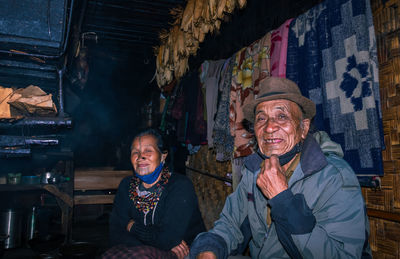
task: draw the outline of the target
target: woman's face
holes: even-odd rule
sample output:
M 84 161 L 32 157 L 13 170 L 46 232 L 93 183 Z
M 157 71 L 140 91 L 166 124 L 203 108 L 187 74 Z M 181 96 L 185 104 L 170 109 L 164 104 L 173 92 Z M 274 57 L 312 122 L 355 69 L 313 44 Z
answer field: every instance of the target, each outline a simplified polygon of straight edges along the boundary
M 146 175 L 151 173 L 159 166 L 160 162 L 165 160 L 167 154 L 161 154 L 157 146 L 157 141 L 155 137 L 151 135 L 144 135 L 134 139 L 131 152 L 131 162 L 134 168 L 135 172 L 141 175 Z

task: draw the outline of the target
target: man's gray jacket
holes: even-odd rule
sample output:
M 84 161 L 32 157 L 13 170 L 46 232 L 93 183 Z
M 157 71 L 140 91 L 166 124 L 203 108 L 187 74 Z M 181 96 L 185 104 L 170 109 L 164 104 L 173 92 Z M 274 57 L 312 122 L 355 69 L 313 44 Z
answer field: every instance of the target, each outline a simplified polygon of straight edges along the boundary
M 343 154 L 341 146 L 331 141 L 326 133 L 319 132 L 313 135 L 308 135 L 303 145 L 300 161 L 288 183 L 288 189 L 269 200 L 261 193 L 256 184 L 257 175 L 260 171 L 261 158 L 257 153 L 247 157 L 242 172 L 242 179 L 237 188 L 227 199 L 219 220 L 215 221 L 214 228 L 207 232 L 199 234 L 191 247 L 190 258 L 194 258 L 200 251 L 213 251 L 220 258 L 225 258 L 229 255 L 235 253 L 243 243 L 250 239 L 249 247 L 252 258 L 352 258 L 371 257 L 368 242 L 369 225 L 364 202 L 357 178 L 349 165 L 341 158 Z M 270 226 L 267 225 L 267 206 L 270 206 L 272 222 Z

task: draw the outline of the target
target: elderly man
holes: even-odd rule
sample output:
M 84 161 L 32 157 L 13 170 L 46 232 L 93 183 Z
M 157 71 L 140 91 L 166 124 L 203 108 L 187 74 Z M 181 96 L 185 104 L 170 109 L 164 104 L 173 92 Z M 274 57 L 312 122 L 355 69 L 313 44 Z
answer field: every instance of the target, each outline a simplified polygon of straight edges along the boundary
M 349 165 L 342 159 L 343 153 L 339 145 L 331 141 L 326 133 L 309 134 L 310 123 L 316 112 L 315 104 L 303 96 L 295 83 L 287 79 L 270 77 L 260 82 L 260 92 L 255 100 L 243 108 L 246 120 L 254 121 L 254 131 L 258 146 L 257 153 L 247 157 L 242 172 L 243 177 L 236 190 L 227 199 L 219 220 L 215 222 L 214 228 L 207 232 L 199 234 L 191 247 L 190 258 L 225 258 L 236 253 L 249 242 L 251 258 L 352 258 L 371 257 L 368 241 L 369 224 L 365 211 L 365 207 L 358 180 Z

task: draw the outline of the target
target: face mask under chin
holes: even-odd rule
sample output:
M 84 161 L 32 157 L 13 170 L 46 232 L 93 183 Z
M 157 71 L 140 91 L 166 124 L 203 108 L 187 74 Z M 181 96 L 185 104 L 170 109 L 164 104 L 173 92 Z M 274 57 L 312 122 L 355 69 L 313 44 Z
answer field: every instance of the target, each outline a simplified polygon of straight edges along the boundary
M 164 162 L 161 162 L 159 166 L 151 173 L 150 174 L 140 175 L 135 171 L 135 175 L 142 181 L 147 184 L 151 184 L 155 182 L 160 174 L 164 165 Z
M 281 166 L 283 166 L 289 162 L 294 158 L 297 153 L 301 152 L 302 146 L 302 142 L 300 142 L 297 144 L 288 152 L 279 156 L 278 157 L 279 161 Z M 259 148 L 257 148 L 257 152 L 260 157 L 264 160 L 271 158 L 269 157 L 271 156 L 267 156 L 262 153 Z

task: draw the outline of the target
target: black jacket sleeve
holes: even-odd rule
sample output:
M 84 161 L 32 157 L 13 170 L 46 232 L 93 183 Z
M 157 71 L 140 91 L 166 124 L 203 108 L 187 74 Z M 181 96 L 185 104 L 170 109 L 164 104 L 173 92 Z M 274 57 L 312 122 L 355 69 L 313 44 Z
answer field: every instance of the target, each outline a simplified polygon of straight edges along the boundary
M 113 246 L 120 244 L 124 244 L 128 246 L 135 246 L 142 245 L 142 242 L 133 234 L 128 232 L 126 229 L 128 223 L 131 218 L 130 217 L 129 206 L 132 201 L 130 201 L 128 192 L 129 184 L 131 177 L 125 177 L 121 182 L 117 191 L 114 201 L 112 212 L 110 218 L 109 225 L 110 245 Z
M 294 234 L 301 234 L 310 233 L 313 229 L 316 223 L 316 220 L 311 210 L 308 206 L 302 194 L 293 195 L 293 194 L 289 189 L 282 192 L 270 200 L 269 203 L 271 206 L 271 218 L 275 221 L 278 238 L 288 254 L 289 254 L 291 258 L 303 258 L 295 245 L 291 235 Z

